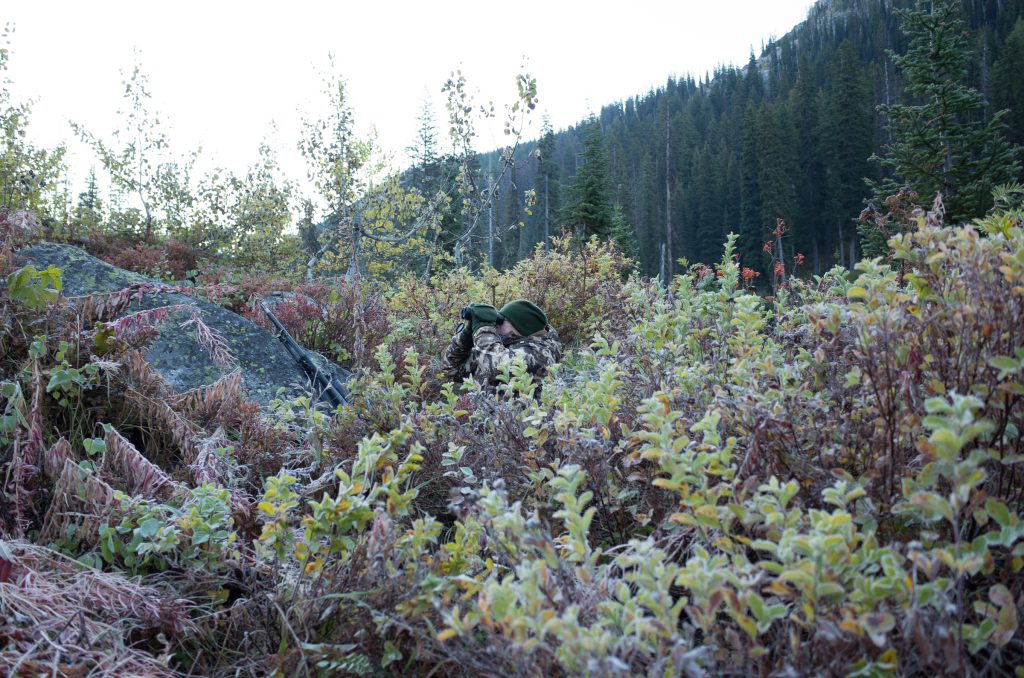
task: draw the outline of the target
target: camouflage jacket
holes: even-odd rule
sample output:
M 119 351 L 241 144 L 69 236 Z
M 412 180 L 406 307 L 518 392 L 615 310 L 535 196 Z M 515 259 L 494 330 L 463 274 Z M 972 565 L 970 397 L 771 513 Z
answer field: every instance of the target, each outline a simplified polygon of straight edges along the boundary
M 540 377 L 548 366 L 558 362 L 562 355 L 562 347 L 557 332 L 551 327 L 544 334 L 524 337 L 513 337 L 500 334 L 494 326 L 486 326 L 477 330 L 473 338 L 473 344 L 471 348 L 464 347 L 457 333 L 452 339 L 445 353 L 442 363 L 442 370 L 447 378 L 458 381 L 471 376 L 483 385 L 496 385 L 504 367 L 520 356 L 524 359 L 528 372 L 536 377 Z

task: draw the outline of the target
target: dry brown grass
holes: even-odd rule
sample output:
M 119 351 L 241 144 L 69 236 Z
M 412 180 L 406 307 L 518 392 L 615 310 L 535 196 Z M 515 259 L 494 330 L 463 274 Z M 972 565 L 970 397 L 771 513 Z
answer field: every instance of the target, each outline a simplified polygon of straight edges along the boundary
M 169 676 L 180 675 L 169 666 L 170 656 L 158 650 L 161 637 L 168 641 L 196 631 L 194 623 L 188 617 L 189 604 L 148 586 L 144 586 L 122 577 L 94 570 L 51 550 L 25 542 L 5 542 L 6 550 L 14 558 L 14 567 L 7 581 L 0 582 L 0 648 L 0 674 L 15 676 Z

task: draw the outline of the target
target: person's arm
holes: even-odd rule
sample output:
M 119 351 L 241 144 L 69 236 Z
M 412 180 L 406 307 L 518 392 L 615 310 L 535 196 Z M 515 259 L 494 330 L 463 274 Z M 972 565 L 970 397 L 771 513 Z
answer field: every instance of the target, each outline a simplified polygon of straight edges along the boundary
M 521 356 L 529 373 L 536 375 L 560 358 L 560 346 L 556 347 L 558 342 L 555 334 L 554 344 L 545 337 L 531 337 L 508 346 L 504 345 L 502 336 L 493 326 L 479 329 L 475 335 L 471 358 L 474 368 L 473 376 L 481 383 L 490 384 L 498 384 L 498 378 L 510 363 Z
M 472 344 L 465 341 L 463 332 L 459 331 L 454 334 L 446 350 L 442 359 L 441 371 L 447 379 L 455 381 L 468 375 L 466 365 L 472 350 Z
M 442 371 L 448 379 L 455 380 L 468 376 L 469 372 L 467 361 L 470 359 L 474 344 L 474 336 L 481 328 L 492 327 L 501 319 L 500 313 L 493 306 L 486 304 L 471 304 L 460 314 L 463 320 L 446 350 L 442 360 Z

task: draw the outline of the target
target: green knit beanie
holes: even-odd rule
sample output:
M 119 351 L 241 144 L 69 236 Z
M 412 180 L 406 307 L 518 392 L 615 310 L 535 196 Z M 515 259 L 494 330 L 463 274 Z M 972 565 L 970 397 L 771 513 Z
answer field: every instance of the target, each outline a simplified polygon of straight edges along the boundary
M 501 308 L 500 312 L 522 336 L 528 336 L 545 328 L 548 322 L 547 316 L 538 306 L 527 300 L 520 299 L 508 303 Z

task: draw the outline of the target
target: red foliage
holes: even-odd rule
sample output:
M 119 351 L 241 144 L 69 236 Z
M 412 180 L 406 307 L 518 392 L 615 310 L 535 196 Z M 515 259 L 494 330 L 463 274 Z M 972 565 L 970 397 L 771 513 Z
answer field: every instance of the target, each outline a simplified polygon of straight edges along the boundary
M 83 243 L 87 251 L 94 256 L 108 263 L 123 269 L 138 273 L 150 275 L 156 272 L 162 259 L 161 249 L 157 245 L 140 241 L 129 241 L 124 239 L 100 235 L 96 235 Z
M 375 350 L 391 329 L 386 308 L 381 298 L 358 283 L 340 281 L 331 286 L 321 283 L 299 285 L 291 298 L 279 301 L 274 305 L 273 313 L 298 343 L 304 347 L 319 352 L 339 364 L 352 368 L 370 364 Z M 251 308 L 244 314 L 251 320 L 269 330 L 271 324 L 257 308 Z
M 183 280 L 189 277 L 190 272 L 194 275 L 209 257 L 199 252 L 189 245 L 180 241 L 172 240 L 167 243 L 164 248 L 164 263 L 172 278 L 176 280 Z
M 166 276 L 176 280 L 183 280 L 189 277 L 189 273 L 201 269 L 209 262 L 210 257 L 185 243 L 173 240 L 164 243 L 100 234 L 95 234 L 79 243 L 92 255 L 117 267 L 134 272 L 154 276 Z
M 293 442 L 291 434 L 274 427 L 267 419 L 257 403 L 244 400 L 237 408 L 233 408 L 226 418 L 225 422 L 229 428 L 237 431 L 239 439 L 235 446 L 234 454 L 240 463 L 253 466 L 257 472 L 256 477 L 260 478 L 277 473 L 283 465 L 285 453 Z
M 199 284 L 208 300 L 241 315 L 247 315 L 252 306 L 253 300 L 269 296 L 272 292 L 293 291 L 294 284 L 284 279 L 271 277 L 265 274 L 254 274 L 238 280 L 231 277 L 228 269 L 216 268 L 204 272 L 199 278 Z

